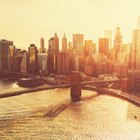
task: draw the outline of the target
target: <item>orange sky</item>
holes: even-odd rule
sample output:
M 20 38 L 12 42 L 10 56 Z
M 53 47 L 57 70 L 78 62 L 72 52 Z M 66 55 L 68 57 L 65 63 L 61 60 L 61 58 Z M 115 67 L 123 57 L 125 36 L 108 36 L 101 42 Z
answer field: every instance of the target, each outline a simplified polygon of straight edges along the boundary
M 27 48 L 31 43 L 35 43 L 39 48 L 39 41 L 41 37 L 44 37 L 46 42 L 46 47 L 49 38 L 54 35 L 54 32 L 57 32 L 60 40 L 65 32 L 70 41 L 73 33 L 82 33 L 85 35 L 85 39 L 91 39 L 97 43 L 97 38 L 102 37 L 104 30 L 109 29 L 114 30 L 117 24 L 120 26 L 123 34 L 123 38 L 124 42 L 131 42 L 132 30 L 136 28 L 137 24 L 137 17 L 140 16 L 140 0 L 0 0 L 0 18 L 1 16 L 0 25 L 0 38 L 5 38 L 14 41 L 15 45 L 19 48 L 23 48 L 27 49 Z

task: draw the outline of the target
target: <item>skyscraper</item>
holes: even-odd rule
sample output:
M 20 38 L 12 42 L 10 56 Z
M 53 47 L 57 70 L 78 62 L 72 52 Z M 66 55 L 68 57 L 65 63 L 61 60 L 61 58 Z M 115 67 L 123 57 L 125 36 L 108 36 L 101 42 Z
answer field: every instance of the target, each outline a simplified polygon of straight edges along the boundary
M 15 72 L 21 72 L 21 63 L 23 55 L 23 52 L 25 51 L 20 51 L 22 50 L 18 49 L 14 46 L 10 46 L 9 49 L 9 70 Z
M 5 40 L 1 40 L 0 43 L 0 70 L 4 70 L 7 71 L 9 70 L 9 65 L 10 61 L 9 57 L 10 53 L 9 46 L 13 45 L 13 42 L 11 41 Z
M 70 72 L 70 55 L 67 53 L 58 53 L 56 56 L 56 72 L 60 74 L 69 74 Z
M 29 48 L 28 47 L 29 59 L 29 65 L 28 63 L 29 69 L 29 73 L 32 74 L 36 74 L 38 72 L 37 61 L 37 46 L 36 48 L 35 44 L 31 44 Z
M 131 51 L 130 56 L 130 66 L 140 70 L 140 30 L 139 29 L 137 30 L 133 30 L 132 41 Z
M 55 53 L 59 53 L 59 39 L 57 35 L 57 33 L 55 33 L 54 39 L 54 43 Z
M 121 47 L 122 43 L 122 37 L 120 29 L 120 27 L 117 27 L 116 30 L 115 38 L 114 42 L 114 46 L 118 54 L 118 52 L 121 52 L 121 49 L 122 45 Z
M 84 53 L 84 49 L 83 44 L 84 38 L 83 34 L 73 34 L 73 48 L 76 53 L 76 54 L 81 55 L 85 54 Z
M 44 40 L 44 38 L 41 38 L 40 41 L 40 53 L 45 53 Z
M 96 44 L 91 41 L 93 40 L 85 40 L 84 52 L 85 56 L 91 56 L 97 51 L 96 48 Z
M 47 74 L 47 54 L 45 53 L 38 53 L 38 69 L 40 74 Z
M 49 43 L 48 41 L 49 47 L 48 52 L 52 54 L 56 54 L 59 53 L 59 38 L 58 38 L 56 33 L 55 32 L 55 36 L 49 39 Z
M 28 55 L 26 51 L 23 55 L 23 57 L 21 63 L 21 73 L 27 73 L 28 71 Z
M 108 56 L 109 54 L 109 39 L 107 38 L 99 38 L 99 43 L 98 41 L 99 47 L 99 51 L 100 53 Z
M 21 72 L 21 67 L 22 57 L 24 56 L 16 55 L 12 58 L 13 60 L 13 64 L 11 66 L 11 71 L 15 72 L 19 72 L 17 73 Z
M 56 70 L 55 65 L 56 65 L 55 62 L 55 54 L 51 54 L 50 51 L 47 56 L 47 62 L 48 74 L 56 73 L 55 72 L 55 68 Z
M 71 55 L 70 66 L 71 71 L 79 71 L 79 65 L 80 67 L 79 60 L 79 55 L 78 55 L 74 53 Z
M 13 57 L 15 53 L 15 48 L 16 50 L 15 46 L 11 46 L 13 45 L 9 46 L 9 53 L 10 57 Z
M 13 67 L 14 62 L 14 58 L 16 53 L 15 49 L 16 50 L 15 46 L 9 46 L 9 58 L 8 59 L 9 63 L 8 61 L 9 65 L 9 71 L 13 71 L 12 67 Z
M 48 44 L 49 45 L 48 48 L 48 53 L 52 54 L 56 54 L 55 53 L 54 40 L 55 39 L 53 37 L 49 39 Z
M 67 39 L 65 35 L 65 33 L 62 39 L 62 52 L 67 52 Z
M 135 68 L 140 70 L 140 17 L 138 17 L 138 22 L 137 20 L 138 25 L 138 29 L 133 30 L 132 35 L 132 44 L 130 50 L 130 66 L 131 68 Z
M 72 42 L 68 42 L 68 46 L 67 51 L 70 55 L 70 57 L 73 53 L 73 51 Z
M 49 47 L 47 52 L 48 52 L 47 64 L 48 72 L 49 74 L 57 72 L 56 71 L 56 56 L 59 52 L 59 39 L 56 33 L 55 33 L 54 37 L 50 38 L 49 43 Z

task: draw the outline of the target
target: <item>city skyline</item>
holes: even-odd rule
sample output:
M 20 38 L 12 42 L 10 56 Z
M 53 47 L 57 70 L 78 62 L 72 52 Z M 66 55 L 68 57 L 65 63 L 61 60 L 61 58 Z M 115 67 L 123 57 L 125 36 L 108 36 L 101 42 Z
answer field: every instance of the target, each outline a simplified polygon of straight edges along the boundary
M 0 26 L 0 115 L 0 139 L 15 139 L 19 140 L 30 139 L 39 140 L 44 139 L 85 140 L 89 139 L 116 140 L 140 140 L 140 0 L 0 0 L 0 15 L 1 19 Z
M 28 45 L 34 42 L 38 48 L 39 44 L 39 38 L 42 37 L 44 38 L 46 46 L 44 47 L 48 47 L 48 43 L 49 37 L 53 35 L 55 31 L 61 39 L 65 33 L 68 40 L 72 40 L 72 33 L 80 33 L 84 34 L 86 38 L 90 39 L 97 43 L 98 38 L 103 37 L 104 30 L 111 30 L 115 31 L 117 24 L 121 29 L 123 37 L 123 43 L 129 42 L 128 43 L 132 41 L 132 30 L 137 28 L 137 24 L 136 22 L 140 12 L 139 7 L 139 1 L 137 0 L 134 1 L 130 0 L 119 1 L 109 0 L 107 3 L 105 0 L 101 2 L 96 0 L 92 1 L 91 0 L 85 1 L 86 0 L 80 1 L 82 0 L 74 1 L 66 1 L 62 0 L 58 1 L 43 0 L 39 1 L 39 0 L 18 1 L 14 0 L 14 1 L 7 0 L 5 1 L 1 1 L 0 4 L 1 17 L 3 17 L 0 28 L 1 32 L 0 33 L 1 38 L 4 38 L 17 41 L 14 44 L 19 48 L 27 49 Z M 132 12 L 131 7 L 135 7 Z

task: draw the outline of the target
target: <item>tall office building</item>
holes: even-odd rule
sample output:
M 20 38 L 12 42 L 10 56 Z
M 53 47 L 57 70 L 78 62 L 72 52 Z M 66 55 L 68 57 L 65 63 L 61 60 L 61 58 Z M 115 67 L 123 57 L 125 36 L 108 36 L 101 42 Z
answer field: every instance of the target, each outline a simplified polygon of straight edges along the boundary
M 73 48 L 75 53 L 76 51 L 76 54 L 80 55 L 84 55 L 84 48 L 83 44 L 84 38 L 83 34 L 73 34 Z
M 0 40 L 0 70 L 8 71 L 10 69 L 9 66 L 10 61 L 9 58 L 10 53 L 9 48 L 12 44 L 13 46 L 13 42 L 12 41 L 4 40 Z
M 136 69 L 140 69 L 140 29 L 136 29 L 138 30 L 133 30 L 132 41 L 131 51 L 130 56 L 130 66 L 136 68 Z
M 28 73 L 28 53 L 26 52 L 24 52 L 23 57 L 21 63 L 21 73 Z
M 55 33 L 54 37 L 50 38 L 49 43 L 49 47 L 47 52 L 48 54 L 47 63 L 48 73 L 51 74 L 56 72 L 56 56 L 59 52 L 59 39 L 56 33 Z
M 40 41 L 40 53 L 45 53 L 44 40 L 44 38 L 41 38 Z
M 9 49 L 9 70 L 15 72 L 21 72 L 21 63 L 23 55 L 23 52 L 25 51 L 20 51 L 22 50 L 18 49 L 14 46 L 10 46 Z
M 55 73 L 56 65 L 56 61 L 55 63 L 56 58 L 55 60 L 56 56 L 55 54 L 52 54 L 48 52 L 47 59 L 47 64 L 48 74 L 52 74 Z
M 120 27 L 117 27 L 116 30 L 114 44 L 114 46 L 118 54 L 119 51 L 120 53 L 121 51 L 122 47 L 121 49 L 122 45 L 122 37 L 120 29 Z
M 74 54 L 71 55 L 70 65 L 71 71 L 79 71 L 80 69 L 79 56 L 80 55 Z
M 54 40 L 55 39 L 53 37 L 49 39 L 48 44 L 49 45 L 48 48 L 48 53 L 52 54 L 56 54 L 55 53 Z
M 59 74 L 69 74 L 70 72 L 70 55 L 67 53 L 58 53 L 56 56 L 56 72 Z
M 49 43 L 48 41 L 49 47 L 48 52 L 52 54 L 56 54 L 59 53 L 59 38 L 58 38 L 56 33 L 55 32 L 55 36 L 51 38 L 50 37 Z
M 13 45 L 9 46 L 9 53 L 10 57 L 13 57 L 15 54 L 15 50 L 16 50 L 15 46 L 11 46 Z
M 112 30 L 105 30 L 104 33 L 104 37 L 109 39 L 109 50 L 112 49 Z
M 116 62 L 117 58 L 117 53 L 115 48 L 112 48 L 109 52 L 109 57 L 111 61 Z
M 91 41 L 93 40 L 85 40 L 84 52 L 85 56 L 91 56 L 95 53 L 97 53 L 95 52 L 97 51 L 96 44 Z
M 70 55 L 70 57 L 73 53 L 73 51 L 72 42 L 68 42 L 68 46 L 67 51 Z
M 13 67 L 12 69 L 14 62 L 14 58 L 16 54 L 16 50 L 15 46 L 9 46 L 9 59 L 8 57 L 9 65 L 9 71 L 13 71 Z
M 47 54 L 45 53 L 38 53 L 38 69 L 40 74 L 47 74 Z
M 32 74 L 36 74 L 38 71 L 37 60 L 38 62 L 37 55 L 38 51 L 37 53 L 37 46 L 36 48 L 35 44 L 31 44 L 29 48 L 28 47 L 29 61 L 29 65 L 28 63 L 29 69 L 29 73 Z
M 99 52 L 96 53 L 92 56 L 94 60 L 95 64 L 102 63 L 103 62 L 107 62 L 107 56 L 103 54 L 102 54 Z
M 67 39 L 65 35 L 65 33 L 62 39 L 62 52 L 67 52 Z
M 99 40 L 98 45 L 99 43 L 99 51 L 100 53 L 108 56 L 109 54 L 109 39 L 107 38 L 99 38 L 98 42 Z
M 56 54 L 57 53 L 59 53 L 59 39 L 57 35 L 57 33 L 55 33 L 54 40 L 54 45 Z
M 85 59 L 84 72 L 86 74 L 91 76 L 95 75 L 95 66 L 94 59 L 91 57 L 86 57 Z
M 129 63 L 131 68 L 135 68 L 140 70 L 140 17 L 138 17 L 138 22 L 137 20 L 138 26 L 137 27 L 138 29 L 133 30 L 132 33 L 132 43 L 130 49 L 130 63 Z
M 17 73 L 21 72 L 21 64 L 23 56 L 19 55 L 15 55 L 12 59 L 13 59 L 13 62 L 11 66 L 11 71 L 15 72 L 19 72 Z

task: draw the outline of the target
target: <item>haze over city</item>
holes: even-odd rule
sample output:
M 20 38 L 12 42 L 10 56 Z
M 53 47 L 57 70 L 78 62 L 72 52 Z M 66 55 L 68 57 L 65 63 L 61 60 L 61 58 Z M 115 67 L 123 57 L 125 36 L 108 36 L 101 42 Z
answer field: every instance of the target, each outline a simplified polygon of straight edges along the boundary
M 139 15 L 140 11 L 139 7 L 140 3 L 139 0 L 117 0 L 119 1 L 111 0 L 78 0 L 74 1 L 74 0 L 69 1 L 63 0 L 11 0 L 0 0 L 0 15 L 2 18 L 0 26 L 0 38 L 4 38 L 14 40 L 16 46 L 19 48 L 27 49 L 31 43 L 35 43 L 39 48 L 39 41 L 40 37 L 44 37 L 45 41 L 45 47 L 48 47 L 48 39 L 56 32 L 61 39 L 65 31 L 68 40 L 72 40 L 72 33 L 81 33 L 85 35 L 84 38 L 86 39 L 90 39 L 97 43 L 97 39 L 103 36 L 104 31 L 109 29 L 115 31 L 117 24 L 121 29 L 124 43 L 130 43 L 132 39 L 132 30 L 137 27 L 136 21 Z
M 0 0 L 0 15 L 1 19 L 0 26 L 0 131 L 0 140 L 7 139 L 24 140 L 29 139 L 40 140 L 45 139 L 54 140 L 58 139 L 63 140 L 85 140 L 89 139 L 116 140 L 140 140 L 140 0 Z

